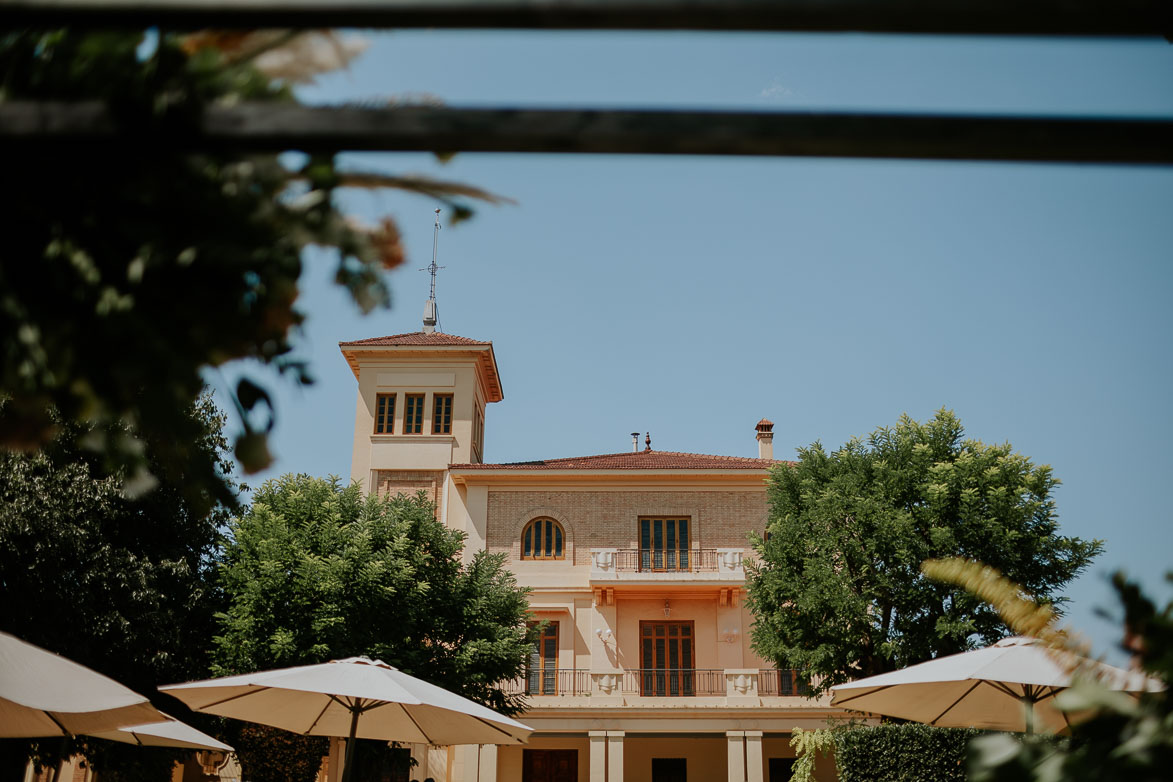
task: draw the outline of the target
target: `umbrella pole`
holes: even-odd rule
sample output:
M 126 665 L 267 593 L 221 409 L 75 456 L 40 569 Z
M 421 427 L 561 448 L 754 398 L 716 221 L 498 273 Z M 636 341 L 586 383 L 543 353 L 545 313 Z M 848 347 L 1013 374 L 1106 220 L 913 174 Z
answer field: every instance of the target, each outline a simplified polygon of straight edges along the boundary
M 349 782 L 352 776 L 352 765 L 354 748 L 356 737 L 357 725 L 360 713 L 361 712 L 356 707 L 352 711 L 352 717 L 349 736 L 347 742 L 342 777 L 341 782 Z
M 1028 695 L 1024 695 L 1021 700 L 1023 704 L 1024 710 L 1025 734 L 1031 736 L 1034 732 L 1034 707 L 1035 699 Z

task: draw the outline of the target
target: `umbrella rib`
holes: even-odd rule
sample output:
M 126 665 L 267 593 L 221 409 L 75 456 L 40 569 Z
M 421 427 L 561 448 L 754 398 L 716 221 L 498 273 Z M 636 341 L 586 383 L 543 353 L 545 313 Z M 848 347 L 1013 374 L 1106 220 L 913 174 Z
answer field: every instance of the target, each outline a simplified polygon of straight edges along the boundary
M 46 710 L 41 711 L 61 730 L 62 734 L 66 736 L 71 735 L 70 731 L 65 728 L 64 725 L 55 718 L 52 713 Z
M 318 723 L 330 706 L 329 699 L 323 708 L 304 733 L 303 735 L 310 735 L 310 733 Z
M 976 688 L 982 681 L 978 680 L 972 685 L 941 713 L 935 718 L 927 724 L 933 725 L 956 706 Z
M 1021 699 L 1023 696 L 1015 692 L 1006 684 L 1000 681 L 980 680 L 984 683 L 1015 699 Z M 1026 691 L 1024 686 L 1024 695 Z
M 206 709 L 221 705 L 228 702 L 251 695 L 268 691 L 270 688 L 266 686 L 249 685 L 257 688 L 225 698 L 221 700 L 202 705 L 199 709 Z
M 420 733 L 427 741 L 427 743 L 432 744 L 431 739 L 426 732 L 418 723 L 407 709 L 401 704 L 396 705 L 400 705 L 402 712 L 412 723 Z
M 890 688 L 892 685 L 883 685 L 885 686 L 878 687 L 856 695 L 841 699 L 836 705 L 842 705 L 858 698 L 869 696 Z
M 475 719 L 499 732 L 508 737 L 512 739 L 516 740 L 516 737 L 515 737 L 507 731 L 480 717 L 474 717 Z

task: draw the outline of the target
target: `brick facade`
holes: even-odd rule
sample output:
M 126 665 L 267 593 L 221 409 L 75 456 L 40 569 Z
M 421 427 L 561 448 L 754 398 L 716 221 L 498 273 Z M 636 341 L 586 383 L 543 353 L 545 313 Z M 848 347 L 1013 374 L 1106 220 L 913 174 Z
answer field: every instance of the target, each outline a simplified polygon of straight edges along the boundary
M 692 548 L 748 548 L 747 536 L 750 531 L 764 533 L 768 512 L 765 485 L 760 491 L 489 491 L 486 548 L 491 552 L 505 552 L 512 559 L 520 559 L 520 533 L 525 524 L 535 516 L 552 516 L 562 522 L 577 565 L 589 565 L 591 548 L 606 547 L 633 549 L 637 547 L 637 522 L 643 516 L 673 516 L 691 518 Z
M 441 471 L 407 471 L 377 470 L 375 482 L 377 495 L 381 497 L 402 494 L 409 496 L 415 496 L 420 490 L 424 491 L 428 498 L 439 507 L 440 499 L 440 488 L 443 483 L 445 473 Z

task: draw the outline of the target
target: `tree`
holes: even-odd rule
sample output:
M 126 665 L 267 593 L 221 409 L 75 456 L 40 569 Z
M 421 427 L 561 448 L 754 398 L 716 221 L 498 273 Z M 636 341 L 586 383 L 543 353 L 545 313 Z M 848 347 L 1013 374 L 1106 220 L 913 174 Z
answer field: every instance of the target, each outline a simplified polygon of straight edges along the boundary
M 343 487 L 337 478 L 323 479 L 288 474 L 261 486 L 247 512 L 232 521 L 223 556 L 221 584 L 229 602 L 215 639 L 214 668 L 222 674 L 320 662 L 341 657 L 364 655 L 383 660 L 404 671 L 509 714 L 518 711 L 520 698 L 503 694 L 496 684 L 519 676 L 530 649 L 526 593 L 504 567 L 504 556 L 479 552 L 465 565 L 460 562 L 464 534 L 444 527 L 435 517 L 435 506 L 421 496 L 385 498 L 364 495 L 358 483 Z
M 818 442 L 800 450 L 798 463 L 780 465 L 770 474 L 768 539 L 756 541 L 761 563 L 749 568 L 749 603 L 756 617 L 752 638 L 755 650 L 783 667 L 793 667 L 817 678 L 816 692 L 855 677 L 872 675 L 993 642 L 1008 632 L 996 611 L 959 587 L 934 582 L 921 575 L 920 564 L 930 558 L 958 556 L 981 561 L 1004 573 L 1041 601 L 1061 605 L 1059 590 L 1085 569 L 1102 548 L 1101 541 L 1059 536 L 1052 490 L 1058 483 L 1048 466 L 1036 465 L 1006 444 L 990 445 L 964 437 L 960 420 L 944 408 L 924 425 L 904 415 L 896 426 L 879 428 L 866 439 L 856 438 L 829 455 Z
M 87 429 L 60 421 L 61 435 L 43 450 L 32 454 L 0 452 L 0 629 L 102 672 L 138 692 L 157 699 L 156 685 L 206 676 L 209 670 L 208 641 L 215 629 L 214 615 L 219 606 L 213 562 L 219 527 L 226 523 L 230 512 L 208 495 L 194 496 L 183 475 L 158 462 L 149 463 L 160 485 L 150 494 L 132 500 L 122 493 L 120 475 L 99 476 L 93 464 L 101 458 L 84 446 L 96 438 L 121 436 L 120 430 Z M 154 764 L 158 779 L 168 779 L 174 754 L 144 753 L 138 748 L 91 740 L 77 748 L 113 781 L 120 770 Z M 202 398 L 196 407 L 182 412 L 200 436 L 186 446 L 224 469 L 230 469 L 220 414 L 209 397 Z M 57 753 L 59 741 L 39 746 L 23 744 L 16 750 L 21 756 Z M 170 701 L 163 707 L 172 712 L 177 707 Z
M 238 359 L 274 367 L 300 384 L 312 382 L 307 365 L 294 355 L 293 338 L 305 315 L 297 308 L 302 249 L 313 243 L 336 252 L 338 283 L 345 286 L 362 312 L 390 304 L 382 272 L 405 258 L 394 221 L 364 228 L 338 211 L 334 198 L 340 187 L 399 187 L 452 204 L 456 217 L 467 216 L 466 198 L 497 199 L 472 187 L 426 179 L 343 171 L 330 154 L 305 156 L 294 166 L 275 154 L 243 156 L 230 149 L 193 149 L 184 139 L 210 103 L 237 101 L 293 102 L 291 82 L 311 78 L 323 59 L 344 66 L 346 46 L 319 33 L 248 32 L 181 34 L 158 32 L 11 29 L 0 33 L 0 101 L 98 101 L 109 107 L 121 144 L 100 148 L 65 142 L 23 147 L 6 160 L 6 181 L 19 183 L 20 196 L 5 203 L 5 248 L 0 261 L 0 398 L 10 400 L 0 417 L 0 447 L 30 450 L 49 443 L 65 421 L 119 425 L 121 436 L 93 446 L 105 457 L 92 465 L 122 477 L 129 491 L 145 491 L 157 480 L 148 466 L 162 464 L 230 504 L 234 495 L 211 461 L 181 447 L 198 436 L 183 413 L 204 389 L 204 371 Z M 246 472 L 262 469 L 271 461 L 265 439 L 274 422 L 268 391 L 247 377 L 228 393 L 245 426 L 235 440 L 235 454 Z

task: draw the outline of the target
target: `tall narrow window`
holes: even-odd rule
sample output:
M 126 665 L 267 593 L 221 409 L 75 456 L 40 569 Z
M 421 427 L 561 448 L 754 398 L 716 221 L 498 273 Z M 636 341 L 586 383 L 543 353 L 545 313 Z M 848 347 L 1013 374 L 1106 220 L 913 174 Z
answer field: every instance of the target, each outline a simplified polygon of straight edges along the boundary
M 642 518 L 639 523 L 640 569 L 658 571 L 688 571 L 690 567 L 690 555 L 689 518 Z
M 472 449 L 473 459 L 474 463 L 483 463 L 483 419 L 481 410 L 477 407 L 474 411 L 473 436 Z
M 433 434 L 450 434 L 452 426 L 452 418 L 453 394 L 435 394 L 434 398 Z
M 549 622 L 541 631 L 531 653 L 530 661 L 527 671 L 527 694 L 541 694 L 550 695 L 557 694 L 557 668 L 558 622 Z
M 389 434 L 393 433 L 393 425 L 395 410 L 396 394 L 376 394 L 375 426 L 374 433 L 379 434 Z
M 425 394 L 407 394 L 405 399 L 404 434 L 422 434 L 423 418 Z
M 691 696 L 695 694 L 695 672 L 693 658 L 693 622 L 640 622 L 641 642 L 641 694 L 651 696 Z
M 548 518 L 539 518 L 529 522 L 523 530 L 521 552 L 521 559 L 564 559 L 563 547 L 564 535 L 561 525 L 555 520 Z

